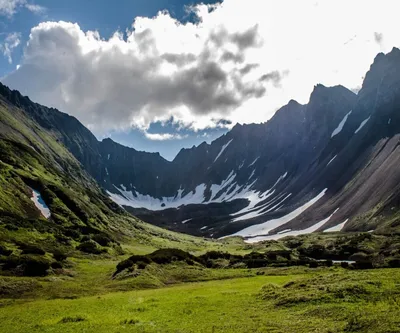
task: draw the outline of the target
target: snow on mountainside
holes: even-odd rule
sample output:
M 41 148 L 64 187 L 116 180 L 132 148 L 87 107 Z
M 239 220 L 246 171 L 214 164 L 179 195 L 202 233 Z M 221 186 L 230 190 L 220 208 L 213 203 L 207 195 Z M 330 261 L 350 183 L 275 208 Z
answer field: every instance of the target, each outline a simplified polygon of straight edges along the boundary
M 400 50 L 394 49 L 391 53 L 377 55 L 357 95 L 342 86 L 326 87 L 320 84 L 316 85 L 307 104 L 302 105 L 292 100 L 276 112 L 268 122 L 261 124 L 236 125 L 226 134 L 209 144 L 204 142 L 196 147 L 181 150 L 172 162 L 166 160 L 157 153 L 147 153 L 123 146 L 109 139 L 98 142 L 93 134 L 74 118 L 52 109 L 41 107 L 19 96 L 15 103 L 21 103 L 26 113 L 44 128 L 57 134 L 57 140 L 66 147 L 115 202 L 143 220 L 170 229 L 202 236 L 221 237 L 229 235 L 240 235 L 254 241 L 317 231 L 367 231 L 387 227 L 382 216 L 390 216 L 400 205 L 400 145 Z
M 183 150 L 171 164 L 172 169 L 179 170 L 179 177 L 173 172 L 164 176 L 170 192 L 166 195 L 160 191 L 152 193 L 130 188 L 128 193 L 117 186 L 110 190 L 109 195 L 121 205 L 135 207 L 129 210 L 146 221 L 169 226 L 166 219 L 170 219 L 172 229 L 207 236 L 241 235 L 252 241 L 316 231 L 355 230 L 368 230 L 378 227 L 368 222 L 361 226 L 356 217 L 366 215 L 378 204 L 385 201 L 393 188 L 398 186 L 390 172 L 383 174 L 378 165 L 369 163 L 373 156 L 397 159 L 397 148 L 390 152 L 391 142 L 399 131 L 396 112 L 397 99 L 400 99 L 399 76 L 394 75 L 400 70 L 400 53 L 395 48 L 389 55 L 377 55 L 358 96 L 341 86 L 329 88 L 320 85 L 316 86 L 307 105 L 301 105 L 293 101 L 279 110 L 271 120 L 264 124 L 254 125 L 237 125 L 229 133 L 210 144 L 203 144 L 188 150 Z M 199 204 L 207 207 L 212 204 L 226 205 L 225 211 L 211 209 L 205 214 Z M 375 183 L 379 184 L 375 193 L 368 198 L 359 188 L 372 189 Z M 174 226 L 174 221 L 188 221 L 184 226 Z M 191 173 L 194 167 L 197 174 Z M 355 180 L 358 188 L 353 186 Z

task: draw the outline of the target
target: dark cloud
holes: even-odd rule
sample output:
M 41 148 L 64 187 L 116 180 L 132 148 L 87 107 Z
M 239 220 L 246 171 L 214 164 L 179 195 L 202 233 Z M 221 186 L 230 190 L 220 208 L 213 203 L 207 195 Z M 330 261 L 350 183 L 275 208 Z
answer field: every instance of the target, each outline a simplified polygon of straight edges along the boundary
M 272 71 L 268 73 L 261 76 L 259 80 L 261 82 L 272 82 L 274 86 L 279 86 L 283 78 L 289 74 L 289 71 L 280 72 L 278 71 Z
M 224 52 L 221 58 L 221 61 L 226 62 L 233 61 L 231 62 L 238 63 L 243 63 L 245 59 L 245 57 L 243 53 L 234 53 L 229 51 L 225 51 L 227 52 Z
M 225 48 L 225 43 L 230 43 L 234 39 L 242 49 L 254 45 L 256 29 L 253 28 L 242 34 L 230 35 L 222 30 L 209 37 L 198 54 L 187 53 L 158 53 L 153 33 L 148 29 L 128 37 L 129 43 L 121 39 L 119 35 L 114 36 L 114 41 L 97 40 L 101 47 L 92 47 L 96 41 L 90 40 L 90 48 L 83 49 L 86 37 L 77 25 L 63 22 L 46 22 L 33 29 L 20 68 L 5 78 L 5 83 L 27 94 L 34 100 L 47 105 L 56 107 L 77 117 L 93 129 L 105 129 L 126 127 L 133 123 L 146 125 L 160 118 L 173 115 L 168 111 L 183 106 L 195 117 L 199 115 L 218 114 L 224 117 L 251 98 L 259 98 L 265 94 L 264 80 L 249 82 L 243 80 L 242 76 L 258 66 L 254 64 L 245 64 L 228 71 L 224 69 L 217 56 L 221 50 L 225 61 L 244 62 L 244 51 L 230 54 Z M 166 64 L 175 66 L 175 70 L 164 72 Z M 216 43 L 221 47 L 215 48 Z
M 193 54 L 179 54 L 165 53 L 160 57 L 170 63 L 174 64 L 178 66 L 183 66 L 191 63 L 195 61 L 196 60 L 196 56 Z
M 374 38 L 376 43 L 381 44 L 383 40 L 383 35 L 382 33 L 374 32 Z
M 257 47 L 261 44 L 260 37 L 258 31 L 258 25 L 255 25 L 255 26 L 242 33 L 236 33 L 231 36 L 231 40 L 236 44 L 241 51 L 245 50 L 249 48 Z
M 239 70 L 240 74 L 245 75 L 249 73 L 254 69 L 258 68 L 260 66 L 257 64 L 248 64 L 246 65 L 242 68 Z

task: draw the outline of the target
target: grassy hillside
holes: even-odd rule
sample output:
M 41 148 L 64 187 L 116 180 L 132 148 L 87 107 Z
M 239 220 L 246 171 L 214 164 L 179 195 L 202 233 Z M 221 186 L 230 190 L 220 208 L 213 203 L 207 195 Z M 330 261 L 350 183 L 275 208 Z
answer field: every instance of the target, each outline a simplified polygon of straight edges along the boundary
M 64 135 L 48 121 L 45 127 L 43 117 L 41 126 L 29 112 L 20 103 L 25 103 L 36 112 L 35 105 L 23 98 L 16 92 L 11 92 L 9 97 L 0 96 L 0 264 L 10 275 L 38 275 L 47 274 L 49 267 L 57 268 L 64 264 L 58 257 L 78 257 L 85 254 L 92 255 L 117 257 L 126 254 L 150 252 L 158 248 L 171 247 L 180 248 L 194 252 L 221 248 L 226 245 L 217 242 L 183 235 L 163 230 L 146 224 L 128 214 L 106 196 L 102 190 L 64 145 L 61 139 Z M 32 200 L 32 189 L 37 190 L 50 210 L 52 216 L 47 220 L 35 206 Z M 234 240 L 232 248 L 239 250 L 244 244 L 237 245 Z

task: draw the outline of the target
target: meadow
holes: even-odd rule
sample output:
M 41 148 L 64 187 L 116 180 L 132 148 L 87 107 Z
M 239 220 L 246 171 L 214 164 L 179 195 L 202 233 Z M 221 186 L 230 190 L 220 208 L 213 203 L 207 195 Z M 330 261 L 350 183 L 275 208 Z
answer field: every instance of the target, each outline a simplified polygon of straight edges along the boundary
M 297 267 L 249 269 L 209 269 L 177 263 L 165 265 L 149 265 L 139 275 L 120 280 L 111 278 L 116 262 L 112 260 L 73 259 L 74 272 L 71 276 L 34 278 L 23 277 L 0 277 L 0 332 L 94 332 L 98 333 L 127 332 L 305 332 L 400 332 L 400 269 L 348 270 L 338 266 L 317 268 Z

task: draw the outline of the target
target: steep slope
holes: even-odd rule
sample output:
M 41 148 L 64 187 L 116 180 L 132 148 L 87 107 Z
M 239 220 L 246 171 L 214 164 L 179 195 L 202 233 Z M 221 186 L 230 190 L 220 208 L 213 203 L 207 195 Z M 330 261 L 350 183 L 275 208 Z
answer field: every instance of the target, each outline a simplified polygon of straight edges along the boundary
M 89 161 L 93 156 L 99 158 L 100 153 L 96 152 L 98 141 L 76 119 L 52 109 L 41 106 L 20 95 L 17 91 L 11 91 L 4 86 L 0 86 L 0 270 L 6 267 L 17 271 L 21 265 L 38 269 L 34 274 L 45 274 L 50 258 L 46 253 L 76 253 L 80 251 L 93 254 L 123 254 L 120 242 L 133 245 L 138 244 L 142 247 L 159 248 L 167 245 L 194 248 L 201 246 L 213 245 L 207 241 L 184 235 L 180 235 L 148 225 L 128 214 L 109 198 L 105 192 L 82 166 L 72 153 L 82 157 L 83 161 Z

